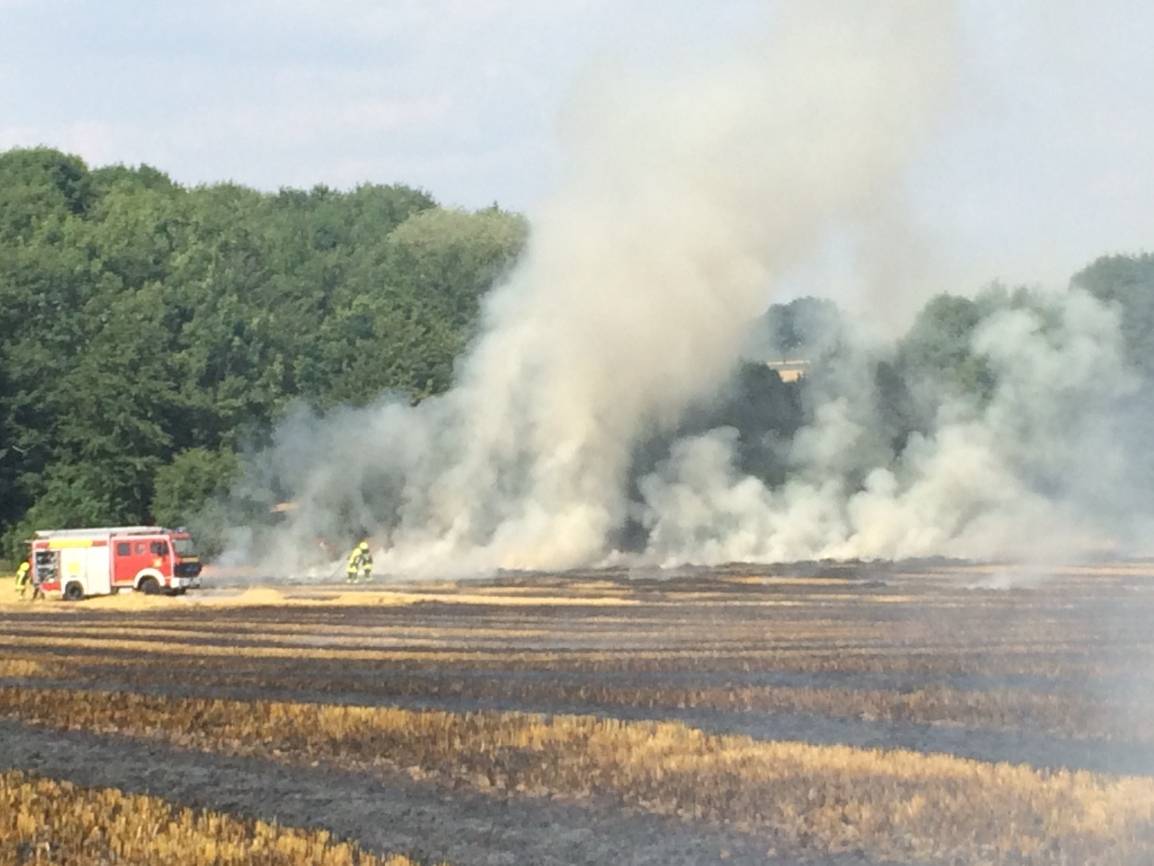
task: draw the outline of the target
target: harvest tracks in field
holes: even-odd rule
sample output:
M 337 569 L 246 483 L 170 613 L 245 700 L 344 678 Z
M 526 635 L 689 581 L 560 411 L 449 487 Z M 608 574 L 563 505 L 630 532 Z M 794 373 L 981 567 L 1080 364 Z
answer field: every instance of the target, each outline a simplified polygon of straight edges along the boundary
M 102 750 L 147 738 L 155 749 L 193 749 L 297 770 L 407 779 L 410 790 L 456 792 L 474 805 L 448 812 L 465 827 L 472 811 L 493 825 L 492 854 L 509 838 L 494 822 L 533 801 L 569 811 L 537 820 L 569 841 L 555 860 L 525 839 L 502 850 L 536 851 L 533 862 L 575 862 L 583 843 L 591 862 L 607 862 L 605 841 L 581 830 L 603 827 L 619 803 L 616 830 L 636 862 L 674 862 L 647 826 L 672 819 L 686 839 L 700 839 L 690 862 L 759 862 L 769 851 L 831 862 L 1131 863 L 1154 851 L 1154 780 L 1128 774 L 1154 772 L 1151 736 L 1154 581 L 1128 565 L 1098 573 L 1064 573 L 1019 592 L 972 588 L 972 575 L 833 569 L 830 573 L 693 575 L 669 581 L 555 577 L 350 593 L 322 586 L 196 601 L 177 599 L 135 605 L 27 605 L 1 610 L 0 712 L 15 721 L 0 730 L 0 740 L 55 726 L 102 738 Z M 487 855 L 474 834 L 471 848 L 415 840 L 399 825 L 391 838 L 372 833 L 373 850 L 485 864 Z M 914 731 L 924 747 L 1038 765 L 1013 767 L 893 749 L 880 752 L 842 747 L 836 742 L 900 745 Z M 715 735 L 724 730 L 764 731 L 762 740 Z M 1061 772 L 1063 766 L 1114 770 L 1114 776 Z M 812 745 L 766 741 L 781 731 Z M 241 799 L 238 810 L 260 816 L 262 806 Z M 348 838 L 365 838 L 345 822 Z
M 221 813 L 189 808 L 151 796 L 126 794 L 117 789 L 84 787 L 63 781 L 12 771 L 0 773 L 0 863 L 148 863 L 157 866 L 289 866 L 307 863 L 323 866 L 417 866 L 405 856 L 375 857 L 346 842 L 335 842 L 327 831 L 304 831 L 257 820 L 241 820 Z

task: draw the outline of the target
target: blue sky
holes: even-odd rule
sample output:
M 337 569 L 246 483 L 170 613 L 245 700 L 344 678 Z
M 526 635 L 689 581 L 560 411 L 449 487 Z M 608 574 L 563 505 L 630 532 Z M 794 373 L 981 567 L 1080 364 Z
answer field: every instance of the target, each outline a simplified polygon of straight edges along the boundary
M 719 50 L 733 37 L 789 11 L 790 2 L 655 0 L 610 3 L 606 0 L 397 0 L 388 3 L 363 0 L 204 0 L 198 3 L 56 0 L 0 0 L 0 148 L 46 143 L 81 155 L 94 164 L 147 162 L 187 184 L 229 179 L 264 188 L 399 181 L 425 187 L 444 203 L 476 208 L 494 202 L 531 212 L 552 186 L 561 160 L 555 132 L 568 95 L 582 75 L 608 60 L 649 68 L 698 51 Z M 991 279 L 1059 282 L 1099 252 L 1154 249 L 1154 5 L 1135 0 L 963 1 L 964 33 L 957 92 L 936 137 L 907 178 L 909 206 L 943 288 L 966 288 Z

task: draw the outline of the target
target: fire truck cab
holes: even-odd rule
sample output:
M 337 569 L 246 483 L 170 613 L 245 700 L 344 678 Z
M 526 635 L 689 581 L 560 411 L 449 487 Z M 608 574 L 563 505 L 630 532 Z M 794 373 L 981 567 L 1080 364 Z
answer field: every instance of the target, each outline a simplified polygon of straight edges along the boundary
M 162 592 L 177 593 L 200 586 L 201 565 L 190 536 L 186 531 L 150 526 L 134 526 L 42 531 L 37 531 L 31 542 L 32 580 L 39 583 L 45 594 L 58 594 L 65 599 L 76 600 L 89 596 L 113 593 L 121 589 L 132 589 L 151 594 Z

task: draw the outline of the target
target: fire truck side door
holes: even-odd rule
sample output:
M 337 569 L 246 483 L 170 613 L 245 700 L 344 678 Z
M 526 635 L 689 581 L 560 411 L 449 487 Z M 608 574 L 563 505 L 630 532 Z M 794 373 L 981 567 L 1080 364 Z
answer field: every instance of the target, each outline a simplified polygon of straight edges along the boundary
M 114 548 L 115 578 L 117 585 L 132 587 L 137 574 L 146 569 L 151 569 L 155 558 L 150 549 L 151 539 L 135 536 L 113 540 Z
M 138 555 L 134 553 L 134 543 L 132 539 L 114 538 L 112 542 L 113 572 L 113 585 L 132 587 L 136 574 L 143 565 L 143 549 L 138 562 Z
M 87 594 L 92 595 L 108 594 L 112 591 L 111 582 L 111 551 L 108 545 L 103 543 L 83 551 L 86 555 L 85 569 L 86 573 L 86 588 Z

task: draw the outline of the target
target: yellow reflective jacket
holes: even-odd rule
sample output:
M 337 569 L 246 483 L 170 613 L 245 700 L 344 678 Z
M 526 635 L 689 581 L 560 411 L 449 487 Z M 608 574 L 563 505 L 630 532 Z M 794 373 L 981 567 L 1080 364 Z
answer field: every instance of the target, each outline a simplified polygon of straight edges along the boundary
M 371 571 L 372 565 L 372 559 L 371 552 L 367 550 L 363 550 L 358 547 L 351 552 L 347 562 L 346 573 L 350 575 L 356 574 L 359 572 L 367 572 Z

